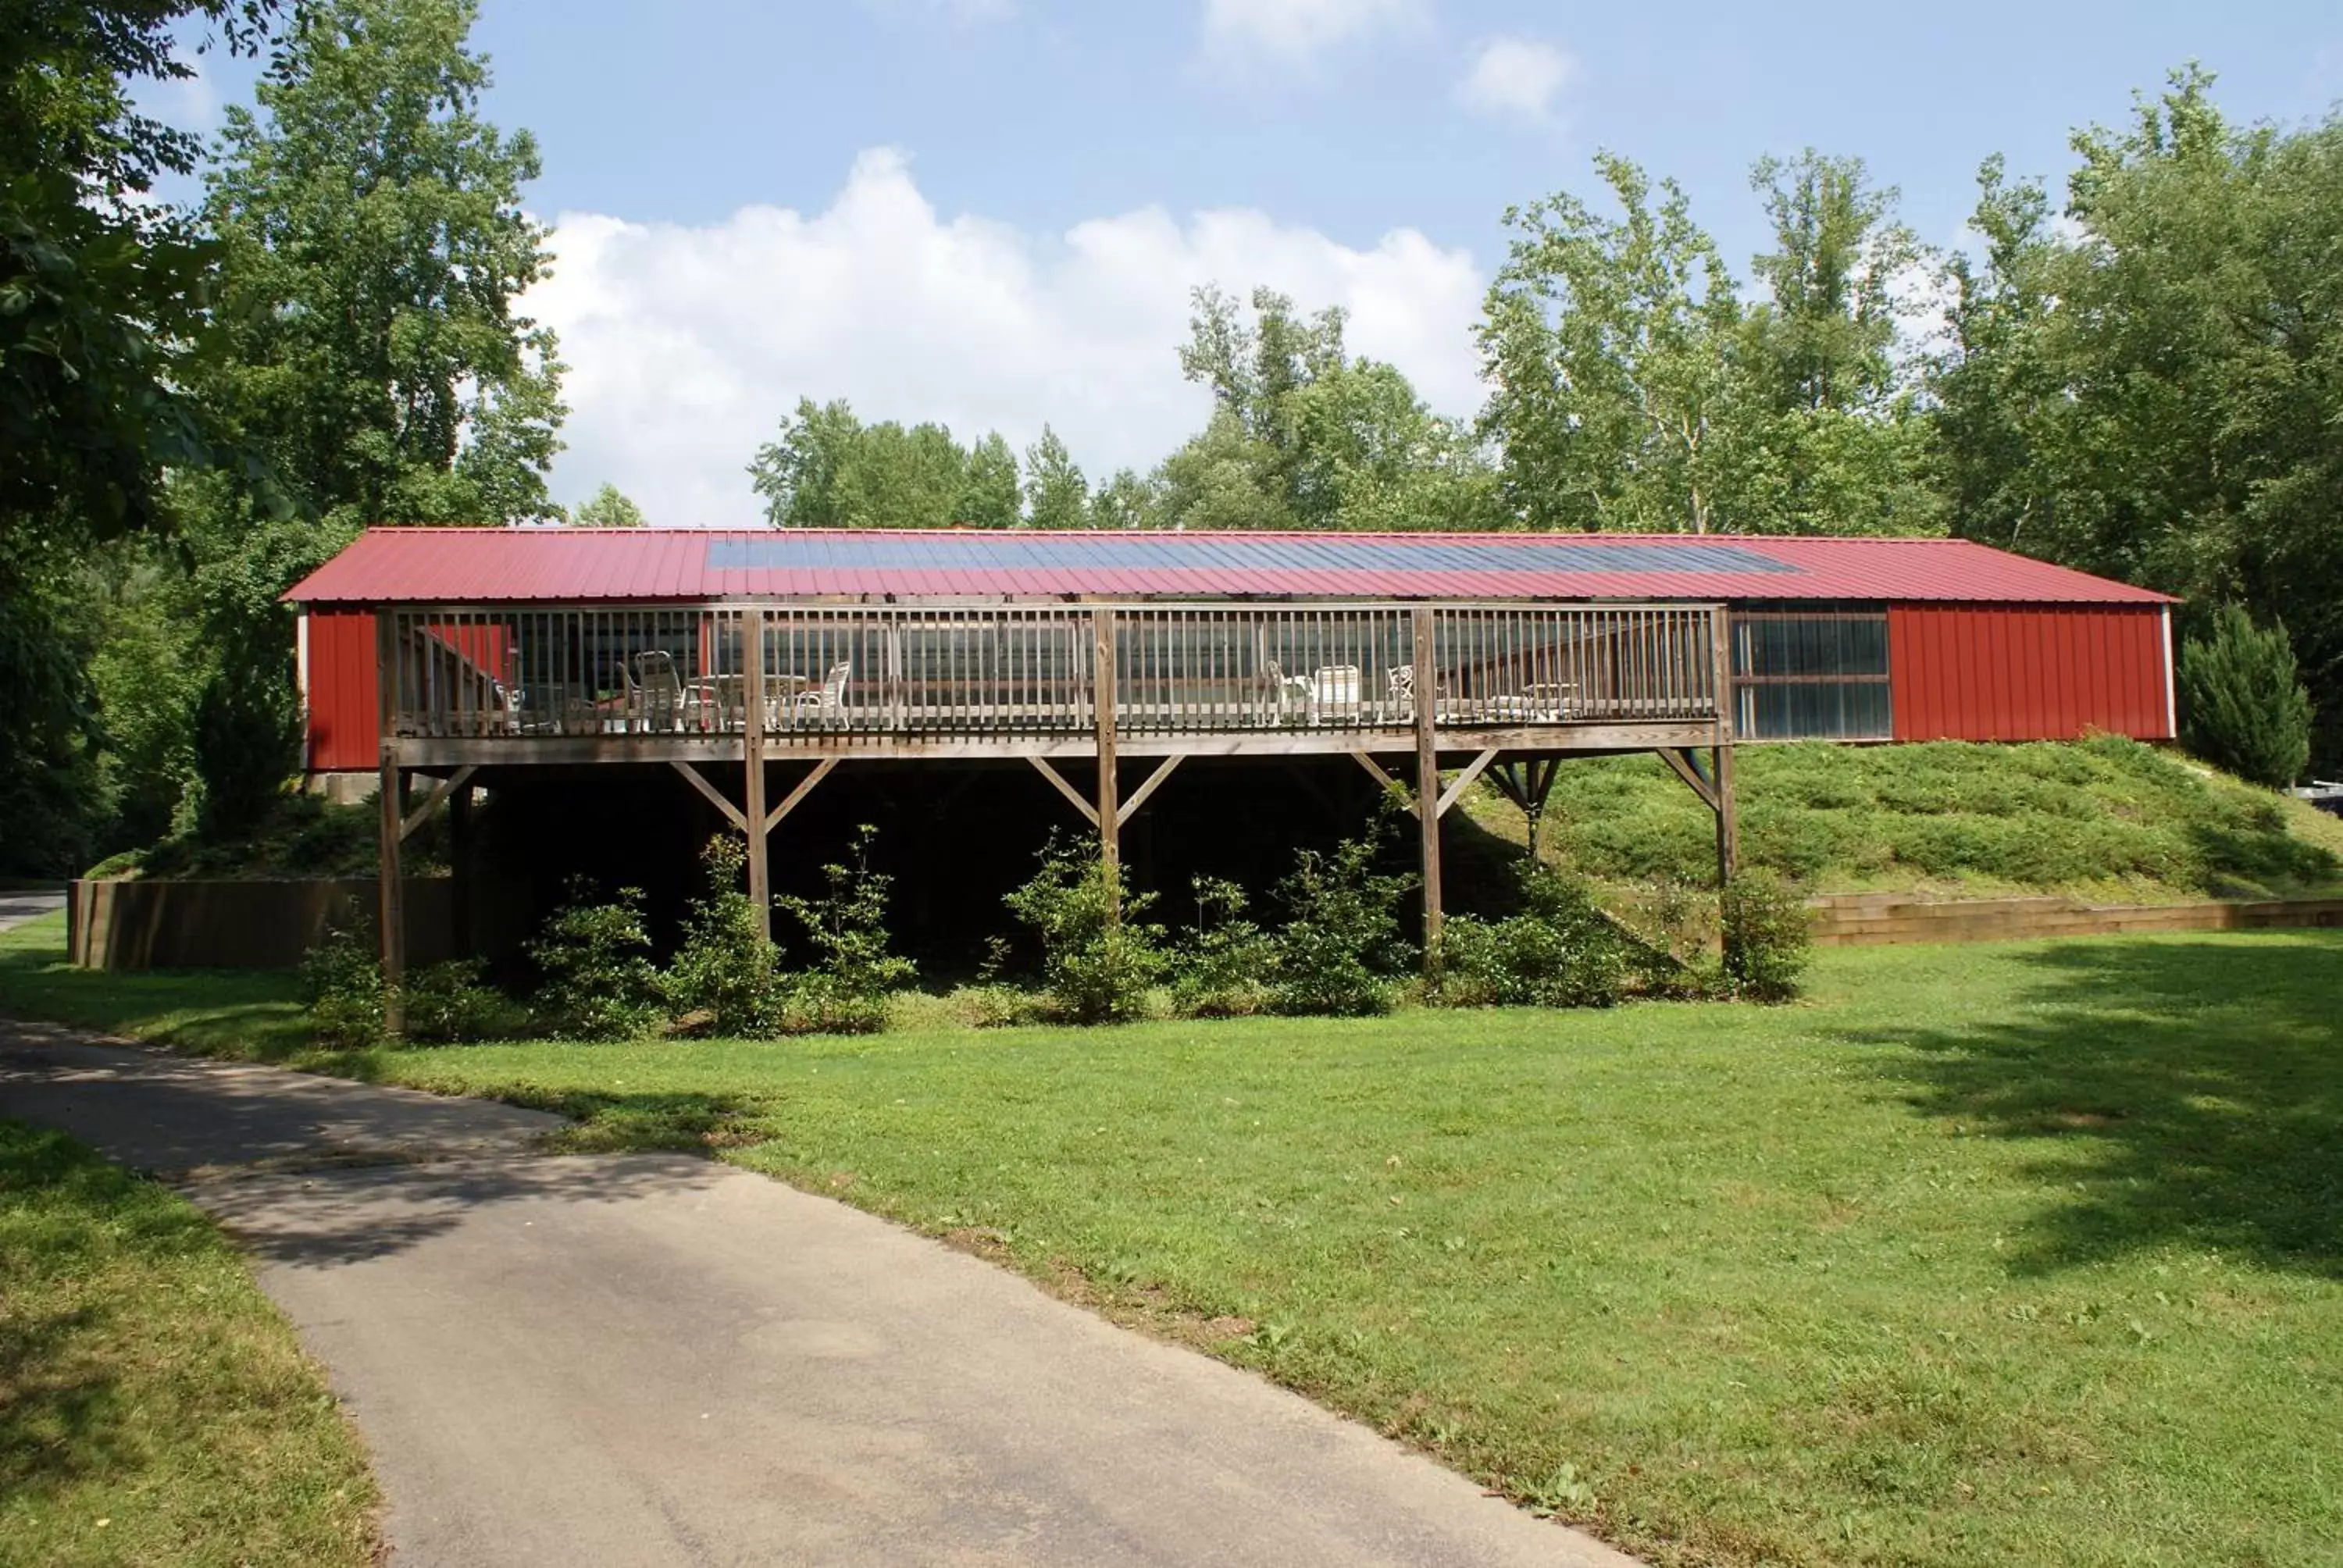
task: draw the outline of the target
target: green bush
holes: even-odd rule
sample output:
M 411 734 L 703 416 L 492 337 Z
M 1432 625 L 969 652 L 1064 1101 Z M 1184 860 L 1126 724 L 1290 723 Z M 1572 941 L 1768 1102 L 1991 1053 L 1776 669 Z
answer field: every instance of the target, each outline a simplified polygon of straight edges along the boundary
M 658 987 L 674 1025 L 680 1030 L 750 1038 L 770 1035 L 780 1027 L 783 988 L 776 947 L 767 935 L 759 910 L 740 885 L 747 859 L 744 842 L 729 834 L 718 834 L 702 848 L 701 861 L 709 882 L 707 895 L 691 902 L 684 922 L 683 940 L 668 968 L 658 978 Z
M 1812 917 L 1795 890 L 1775 873 L 1764 869 L 1744 869 L 1728 881 L 1720 897 L 1723 976 L 1735 995 L 1760 1001 L 1782 1001 L 1797 995 L 1798 980 L 1812 955 Z
M 1265 1010 L 1270 998 L 1269 974 L 1274 960 L 1274 940 L 1246 915 L 1247 895 L 1240 885 L 1224 879 L 1199 877 L 1192 883 L 1198 914 L 1195 928 L 1184 933 L 1172 959 L 1172 1002 L 1174 1011 L 1184 1017 L 1248 1017 Z
M 1146 1016 L 1148 993 L 1167 969 L 1161 929 L 1137 918 L 1154 902 L 1154 895 L 1124 892 L 1119 868 L 1110 868 L 1085 845 L 1062 845 L 1054 839 L 1044 850 L 1034 877 L 1005 897 L 1011 911 L 1037 932 L 1042 947 L 1044 980 L 1057 1015 L 1071 1022 L 1121 1022 Z
M 314 1036 L 322 1042 L 347 1048 L 367 1048 L 383 1040 L 386 1022 L 386 988 L 372 937 L 356 930 L 335 928 L 304 955 L 298 970 Z
M 1405 964 L 1409 950 L 1401 935 L 1397 905 L 1415 881 L 1412 876 L 1377 874 L 1374 869 L 1382 840 L 1381 830 L 1340 843 L 1332 853 L 1301 850 L 1295 869 L 1275 890 L 1290 918 L 1274 940 L 1275 960 L 1271 999 L 1274 1011 L 1291 1015 L 1363 1016 L 1388 1011 L 1394 999 L 1393 973 Z
M 910 982 L 917 972 L 910 960 L 891 953 L 885 919 L 891 878 L 870 870 L 868 849 L 876 829 L 866 824 L 859 829 L 850 849 L 850 863 L 824 865 L 825 893 L 811 900 L 789 896 L 778 901 L 800 926 L 815 957 L 810 968 L 789 978 L 785 996 L 785 1023 L 792 1031 L 871 1032 L 885 1027 L 889 994 Z
M 659 976 L 649 959 L 650 944 L 642 912 L 643 894 L 639 889 L 621 888 L 610 901 L 598 901 L 591 879 L 578 877 L 568 884 L 568 901 L 551 916 L 527 950 L 543 976 L 535 1001 L 540 1020 L 557 1037 L 587 1040 L 638 1038 L 651 1031 L 660 1019 Z
M 201 783 L 200 828 L 205 838 L 222 840 L 250 832 L 266 821 L 299 763 L 299 714 L 285 675 L 263 661 L 238 661 L 215 674 L 196 703 L 193 729 L 195 761 Z
M 2313 709 L 2283 626 L 2258 628 L 2244 608 L 2232 605 L 2219 608 L 2206 636 L 2189 638 L 2183 647 L 2177 673 L 2186 738 L 2193 751 L 2245 779 L 2274 788 L 2288 787 L 2299 778 L 2309 759 Z
M 401 989 L 404 1030 L 411 1040 L 437 1042 L 469 1042 L 502 1038 L 513 1032 L 517 1010 L 506 995 L 485 981 L 486 960 L 468 959 L 440 961 L 409 972 Z
M 1631 942 L 1600 909 L 1587 882 L 1525 859 L 1517 866 L 1522 886 L 1523 911 L 1504 920 L 1488 920 L 1467 915 L 1452 918 L 1443 927 L 1439 1000 L 1452 1006 L 1527 1005 L 1552 1007 L 1606 1007 L 1620 1001 L 1629 975 Z

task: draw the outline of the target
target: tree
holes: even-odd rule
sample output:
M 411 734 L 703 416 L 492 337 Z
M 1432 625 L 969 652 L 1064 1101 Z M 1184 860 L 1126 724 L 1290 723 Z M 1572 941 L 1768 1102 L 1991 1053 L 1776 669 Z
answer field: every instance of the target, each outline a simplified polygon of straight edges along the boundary
M 1014 527 L 1020 516 L 1020 481 L 1016 457 L 1001 436 L 989 434 L 972 451 L 960 447 L 945 427 L 929 422 L 907 427 L 892 420 L 865 426 L 843 399 L 820 405 L 801 397 L 794 413 L 782 418 L 776 438 L 760 446 L 747 470 L 772 526 L 788 528 L 941 528 L 960 525 L 996 528 Z
M 234 458 L 236 449 L 186 386 L 216 341 L 205 309 L 217 256 L 176 211 L 150 199 L 157 177 L 192 172 L 199 144 L 136 111 L 140 85 L 194 75 L 179 36 L 189 21 L 216 26 L 228 51 L 248 55 L 265 44 L 277 0 L 96 0 L 85 5 L 0 0 L 0 869 L 56 873 L 85 865 L 110 793 L 99 761 L 105 731 L 87 664 L 96 652 L 105 599 L 86 565 L 110 538 L 167 528 L 164 474 Z
M 991 529 L 1016 528 L 1021 518 L 1021 482 L 1017 458 L 1004 438 L 995 431 L 976 444 L 967 456 L 963 486 L 950 521 L 957 525 Z
M 543 475 L 558 449 L 559 367 L 553 334 L 518 310 L 520 297 L 548 272 L 548 232 L 522 209 L 521 186 L 540 172 L 536 142 L 524 131 L 507 136 L 478 116 L 488 62 L 466 48 L 477 0 L 324 0 L 311 6 L 258 89 L 258 111 L 230 107 L 204 212 L 226 249 L 221 311 L 233 334 L 233 361 L 204 387 L 257 440 L 304 512 L 337 532 L 371 522 L 516 522 L 555 518 Z
M 574 526 L 585 528 L 642 528 L 647 520 L 639 506 L 610 483 L 605 482 L 593 496 L 572 510 L 568 520 Z
M 1161 476 L 1165 518 L 1177 527 L 1329 528 L 1472 527 L 1489 490 L 1478 443 L 1460 427 L 1430 412 L 1395 367 L 1348 354 L 1343 312 L 1332 307 L 1306 318 L 1297 315 L 1291 298 L 1263 287 L 1252 292 L 1249 323 L 1231 297 L 1209 286 L 1194 292 L 1190 340 L 1179 354 L 1184 374 L 1212 388 L 1215 412 L 1206 429 L 1165 462 Z
M 1055 431 L 1045 425 L 1041 440 L 1027 450 L 1025 460 L 1026 521 L 1032 528 L 1059 530 L 1081 528 L 1091 526 L 1091 495 L 1084 474 Z
M 1656 206 L 1650 180 L 1635 164 L 1606 152 L 1594 161 L 1622 215 L 1608 220 L 1566 192 L 1505 214 L 1517 236 L 1488 295 L 1479 337 L 1485 373 L 1494 387 L 1482 423 L 1504 453 L 1501 484 L 1503 510 L 1534 528 L 1703 532 L 1740 522 L 1718 506 L 1738 457 L 1730 449 L 1737 401 L 1745 397 L 1741 306 L 1712 239 L 1692 221 L 1686 198 L 1672 181 L 1661 181 Z
M 1089 526 L 1095 529 L 1126 531 L 1159 527 L 1162 502 L 1158 484 L 1128 467 L 1116 471 L 1092 496 L 1089 511 Z
M 2246 610 L 2230 604 L 2215 612 L 2207 636 L 2188 638 L 2183 646 L 2177 674 L 2184 731 L 2190 748 L 2202 757 L 2243 778 L 2277 789 L 2290 785 L 2300 777 L 2309 757 L 2313 712 L 2310 699 L 2299 681 L 2297 663 L 2283 626 L 2258 628 Z

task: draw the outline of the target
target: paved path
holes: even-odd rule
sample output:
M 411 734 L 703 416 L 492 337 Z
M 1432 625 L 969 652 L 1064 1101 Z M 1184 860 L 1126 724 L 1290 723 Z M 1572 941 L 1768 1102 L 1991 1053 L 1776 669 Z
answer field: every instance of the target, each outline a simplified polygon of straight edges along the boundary
M 839 1204 L 739 1170 L 682 1156 L 560 1157 L 530 1153 L 528 1141 L 556 1120 L 527 1111 L 107 1046 L 53 1027 L 0 1023 L 0 1113 L 65 1128 L 132 1166 L 176 1177 L 253 1250 L 257 1276 L 325 1364 L 367 1439 L 390 1505 L 385 1526 L 397 1565 L 938 1564 L 1617 1565 L 1627 1558 L 1482 1494 L 1467 1481 L 1248 1374 L 1105 1323 L 1001 1270 Z
M 65 896 L 62 890 L 23 890 L 14 891 L 0 890 L 0 930 L 5 930 L 42 915 L 62 910 L 65 907 Z

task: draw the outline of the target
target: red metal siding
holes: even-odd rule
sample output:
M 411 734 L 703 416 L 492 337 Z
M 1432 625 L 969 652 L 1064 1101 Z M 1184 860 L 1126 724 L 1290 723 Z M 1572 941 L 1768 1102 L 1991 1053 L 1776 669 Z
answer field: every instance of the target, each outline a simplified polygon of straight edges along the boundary
M 318 610 L 310 613 L 307 638 L 307 707 L 308 768 L 313 771 L 372 770 L 379 767 L 379 729 L 375 618 L 372 612 Z
M 1963 606 L 1894 604 L 1888 614 L 1895 739 L 1993 740 L 2066 739 L 2098 730 L 2147 739 L 2169 739 L 2162 609 L 2156 606 Z

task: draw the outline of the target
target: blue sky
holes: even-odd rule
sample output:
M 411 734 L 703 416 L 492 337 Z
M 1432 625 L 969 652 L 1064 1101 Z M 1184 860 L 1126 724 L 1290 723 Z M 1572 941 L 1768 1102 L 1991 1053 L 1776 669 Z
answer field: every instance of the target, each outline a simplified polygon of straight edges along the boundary
M 493 118 L 536 133 L 546 161 L 530 206 L 559 226 L 560 274 L 534 304 L 563 334 L 574 416 L 555 488 L 568 500 L 613 477 L 664 522 L 747 520 L 741 463 L 797 396 L 850 396 L 865 415 L 943 418 L 965 434 L 995 425 L 1021 445 L 1053 422 L 1092 471 L 1150 462 L 1202 419 L 1202 393 L 1179 382 L 1172 357 L 1192 283 L 1271 281 L 1312 304 L 1351 307 L 1357 347 L 1400 363 L 1447 412 L 1470 413 L 1478 397 L 1469 335 L 1473 307 L 1503 248 L 1503 208 L 1560 187 L 1590 188 L 1589 154 L 1608 146 L 1680 180 L 1737 270 L 1765 238 L 1745 172 L 1756 156 L 1813 146 L 1863 156 L 1926 241 L 1956 243 L 1983 156 L 2003 151 L 2015 171 L 2060 176 L 2074 125 L 2122 118 L 2132 94 L 2192 57 L 2220 73 L 2219 99 L 2234 117 L 2302 121 L 2343 97 L 2343 9 L 2303 4 L 1872 5 L 1580 7 L 1494 0 L 1162 0 L 1098 5 L 1051 0 L 834 0 L 827 5 L 670 0 L 654 14 L 610 0 L 487 0 L 475 41 L 494 57 Z M 214 65 L 213 95 L 241 95 L 243 70 Z

